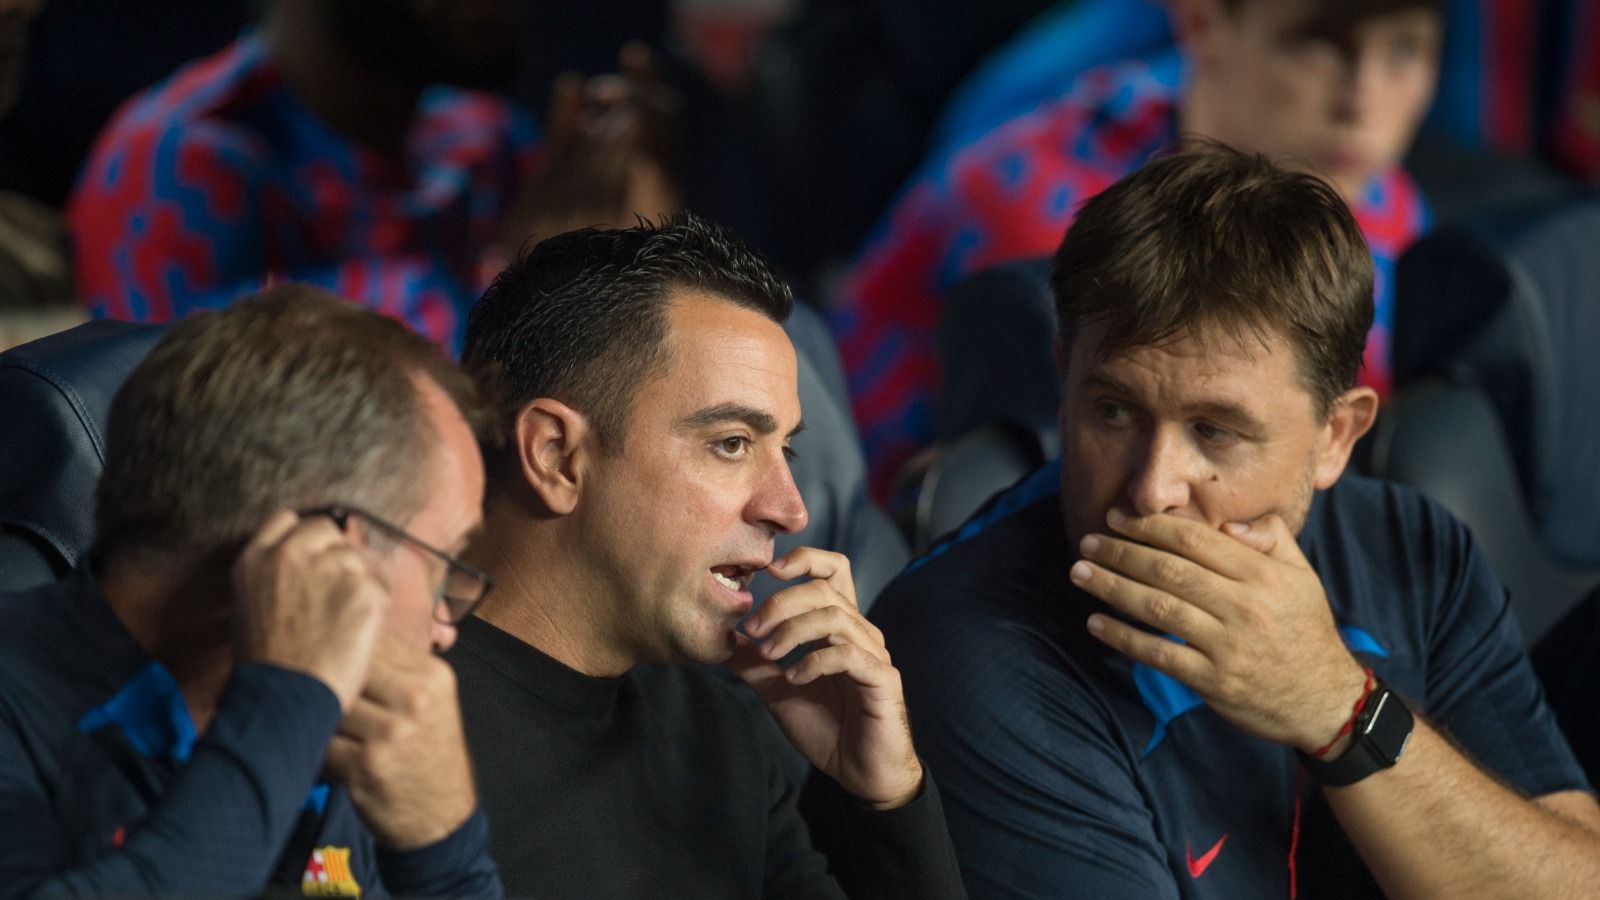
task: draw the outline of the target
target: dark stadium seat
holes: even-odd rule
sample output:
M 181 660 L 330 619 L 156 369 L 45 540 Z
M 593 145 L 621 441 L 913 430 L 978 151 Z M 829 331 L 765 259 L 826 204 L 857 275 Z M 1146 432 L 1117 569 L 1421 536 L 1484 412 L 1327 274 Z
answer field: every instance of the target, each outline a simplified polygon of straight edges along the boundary
M 998 422 L 1033 430 L 1052 456 L 1058 441 L 1055 422 L 1061 394 L 1051 346 L 1056 329 L 1053 298 L 1049 286 L 1051 259 L 1038 257 L 1004 264 L 966 276 L 952 288 L 940 312 L 938 342 L 941 385 L 935 414 L 938 439 L 954 439 L 980 426 Z
M 959 281 L 944 301 L 940 316 L 938 342 L 941 388 L 936 404 L 936 446 L 912 459 L 896 477 L 891 505 L 915 552 L 922 553 L 941 535 L 958 526 L 991 496 L 1060 452 L 1056 418 L 1059 401 L 1059 382 L 1051 347 L 1056 324 L 1049 284 L 1050 259 L 1020 260 L 977 272 Z
M 1474 386 L 1453 384 L 1437 377 L 1401 389 L 1381 415 L 1369 439 L 1369 472 L 1413 486 L 1447 507 L 1466 524 L 1511 593 L 1513 609 L 1526 645 L 1531 647 L 1582 597 L 1600 585 L 1600 566 L 1580 566 L 1555 559 L 1537 531 L 1526 504 L 1500 418 L 1486 394 Z
M 1417 485 L 1465 520 L 1509 586 L 1525 638 L 1531 645 L 1600 581 L 1600 479 L 1594 475 L 1600 456 L 1600 420 L 1593 415 L 1600 392 L 1600 356 L 1591 347 L 1600 330 L 1600 258 L 1592 249 L 1600 228 L 1600 199 L 1592 196 L 1561 204 L 1493 213 L 1444 228 L 1423 239 L 1403 258 L 1398 269 L 1393 356 L 1398 396 L 1381 418 L 1372 445 L 1372 473 Z
M 1392 367 L 1398 387 L 1433 376 L 1481 390 L 1497 412 L 1535 528 L 1553 557 L 1564 564 L 1600 566 L 1600 478 L 1595 478 L 1595 462 L 1600 459 L 1600 419 L 1594 414 L 1600 391 L 1600 358 L 1593 346 L 1600 329 L 1600 255 L 1593 251 L 1600 232 L 1600 197 L 1590 196 L 1574 202 L 1489 215 L 1440 230 L 1422 240 L 1401 260 L 1397 275 Z
M 17 590 L 52 581 L 75 566 L 93 538 L 94 490 L 104 462 L 104 426 L 116 389 L 162 334 L 165 327 L 108 321 L 93 321 L 0 353 L 0 457 L 6 463 L 0 467 L 0 591 Z

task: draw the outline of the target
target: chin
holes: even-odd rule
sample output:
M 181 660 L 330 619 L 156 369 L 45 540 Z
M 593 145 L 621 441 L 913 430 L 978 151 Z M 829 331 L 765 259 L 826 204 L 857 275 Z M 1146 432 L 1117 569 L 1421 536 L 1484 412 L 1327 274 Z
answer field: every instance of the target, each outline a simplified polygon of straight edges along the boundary
M 730 627 L 719 635 L 706 635 L 681 643 L 677 648 L 677 661 L 711 665 L 722 664 L 733 656 L 736 645 L 736 638 L 733 631 Z

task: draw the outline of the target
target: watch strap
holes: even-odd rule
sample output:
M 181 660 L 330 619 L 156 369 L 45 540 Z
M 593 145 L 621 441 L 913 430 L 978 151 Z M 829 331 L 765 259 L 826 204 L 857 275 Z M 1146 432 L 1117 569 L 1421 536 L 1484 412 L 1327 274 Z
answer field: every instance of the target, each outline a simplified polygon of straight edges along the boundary
M 1323 760 L 1303 753 L 1299 754 L 1302 766 L 1313 779 L 1325 786 L 1347 786 L 1396 764 L 1403 752 L 1414 727 L 1414 719 L 1408 707 L 1380 681 L 1374 688 L 1369 700 L 1355 720 L 1351 742 L 1340 756 L 1331 760 Z

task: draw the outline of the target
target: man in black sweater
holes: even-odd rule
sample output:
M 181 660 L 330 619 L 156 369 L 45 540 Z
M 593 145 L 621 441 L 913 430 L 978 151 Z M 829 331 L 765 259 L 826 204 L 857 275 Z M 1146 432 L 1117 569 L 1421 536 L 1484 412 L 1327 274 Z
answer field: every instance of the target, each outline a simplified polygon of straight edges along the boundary
M 454 653 L 468 735 L 494 831 L 491 844 L 510 893 L 548 897 L 963 897 L 937 795 L 912 745 L 900 680 L 877 630 L 860 615 L 847 558 L 805 546 L 773 559 L 774 536 L 802 529 L 808 516 L 789 469 L 790 440 L 801 428 L 794 350 L 780 325 L 793 307 L 789 291 L 758 258 L 721 230 L 686 215 L 658 226 L 573 232 L 546 240 L 502 273 L 471 312 L 465 355 L 468 364 L 500 369 L 507 394 L 510 443 L 489 456 L 485 532 L 472 551 L 502 586 L 464 626 Z M 813 826 L 829 855 L 815 849 L 785 770 L 779 733 L 822 774 L 812 778 Z M 762 570 L 795 583 L 754 607 L 748 581 Z M 707 667 L 721 663 L 752 688 L 758 703 Z

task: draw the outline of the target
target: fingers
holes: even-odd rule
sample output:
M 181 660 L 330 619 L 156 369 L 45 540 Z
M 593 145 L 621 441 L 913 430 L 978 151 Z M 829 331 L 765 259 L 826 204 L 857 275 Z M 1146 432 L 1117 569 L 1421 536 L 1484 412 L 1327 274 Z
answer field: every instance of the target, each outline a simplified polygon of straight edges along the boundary
M 886 660 L 877 657 L 865 648 L 855 644 L 844 643 L 817 649 L 783 672 L 785 678 L 791 685 L 802 686 L 827 676 L 844 675 L 864 687 L 882 689 L 888 695 L 898 699 L 901 695 L 900 673 Z
M 456 696 L 455 674 L 448 664 L 432 653 L 391 635 L 383 635 L 378 641 L 373 653 L 361 697 L 383 708 L 416 715 L 437 699 Z
M 257 530 L 245 545 L 236 564 L 236 571 L 254 571 L 268 557 L 275 554 L 282 556 L 291 547 L 307 555 L 314 555 L 331 546 L 348 543 L 347 539 L 332 520 L 321 516 L 304 518 L 291 510 L 280 510 L 269 517 Z
M 856 612 L 837 605 L 824 605 L 781 621 L 760 644 L 761 655 L 772 660 L 781 659 L 798 647 L 811 642 L 824 642 L 831 645 L 854 644 L 887 664 L 890 660 L 881 633 Z
M 1081 540 L 1079 548 L 1085 559 L 1099 567 L 1120 574 L 1133 581 L 1173 596 L 1182 598 L 1217 619 L 1225 618 L 1230 606 L 1235 583 L 1185 558 L 1140 544 L 1102 535 L 1088 535 Z M 1173 624 L 1186 624 L 1188 620 L 1180 618 Z M 1165 628 L 1164 623 L 1150 623 Z M 1177 616 L 1181 611 L 1174 610 L 1171 614 Z M 1166 618 L 1167 613 L 1155 611 Z
M 1087 627 L 1091 634 L 1113 649 L 1134 660 L 1155 669 L 1197 689 L 1210 682 L 1213 670 L 1210 660 L 1197 649 L 1167 638 L 1149 633 L 1103 614 L 1094 614 L 1089 617 Z
M 1280 515 L 1269 513 L 1247 522 L 1228 522 L 1223 527 L 1224 532 L 1249 547 L 1276 560 L 1302 568 L 1309 568 L 1309 564 L 1300 550 L 1296 537 Z
M 1224 633 L 1224 625 L 1217 616 L 1189 601 L 1186 595 L 1179 595 L 1144 582 L 1149 576 L 1127 576 L 1087 560 L 1079 560 L 1068 573 L 1076 585 L 1125 614 L 1167 634 L 1173 634 L 1202 649 L 1209 647 Z M 1168 554 L 1158 554 L 1158 558 L 1148 566 L 1166 567 L 1167 561 L 1186 563 Z M 1157 554 L 1147 548 L 1137 548 L 1142 554 Z M 1124 560 L 1136 554 L 1126 553 Z
M 280 510 L 269 517 L 257 530 L 246 544 L 245 553 L 258 555 L 267 549 L 277 546 L 295 527 L 302 520 L 295 512 L 288 510 Z
M 1203 523 L 1172 515 L 1129 516 L 1112 507 L 1107 516 L 1107 521 L 1112 530 L 1135 541 L 1176 555 L 1199 564 L 1209 570 L 1236 580 L 1247 580 L 1255 573 L 1258 554 L 1247 553 L 1247 548 Z
M 348 784 L 352 784 L 361 767 L 362 745 L 360 741 L 336 732 L 328 744 L 325 760 L 327 767 L 338 781 Z
M 798 547 L 772 562 L 767 569 L 768 573 L 780 580 L 785 581 L 807 576 L 824 581 L 848 601 L 852 607 L 857 605 L 856 591 L 849 560 L 844 554 L 808 547 Z

